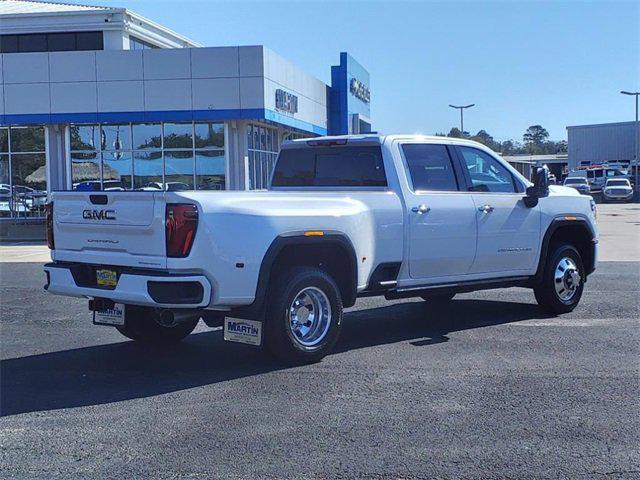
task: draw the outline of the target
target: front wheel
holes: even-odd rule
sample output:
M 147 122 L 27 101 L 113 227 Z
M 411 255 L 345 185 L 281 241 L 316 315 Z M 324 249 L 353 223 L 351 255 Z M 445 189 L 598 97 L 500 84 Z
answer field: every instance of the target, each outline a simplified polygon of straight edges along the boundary
M 333 278 L 324 271 L 316 268 L 300 267 L 289 270 L 278 276 L 270 296 L 270 300 L 267 311 L 265 345 L 272 354 L 285 363 L 298 364 L 317 362 L 329 353 L 338 339 L 342 324 L 343 307 L 340 292 Z
M 179 342 L 191 333 L 197 325 L 199 317 L 189 319 L 170 327 L 160 324 L 157 320 L 157 312 L 152 308 L 129 305 L 125 306 L 125 325 L 116 327 L 119 332 L 126 337 L 142 344 L 155 345 L 165 345 Z
M 545 264 L 542 281 L 534 289 L 535 297 L 539 305 L 551 313 L 567 313 L 573 310 L 578 304 L 582 295 L 586 276 L 581 257 L 576 248 L 568 244 L 560 244 L 552 248 Z

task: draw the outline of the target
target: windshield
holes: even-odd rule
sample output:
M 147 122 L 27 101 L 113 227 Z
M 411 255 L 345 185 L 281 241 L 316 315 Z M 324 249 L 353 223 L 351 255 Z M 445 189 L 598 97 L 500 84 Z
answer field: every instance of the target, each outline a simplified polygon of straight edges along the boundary
M 607 181 L 607 186 L 629 186 L 629 182 L 626 180 L 611 180 Z
M 565 185 L 572 184 L 586 184 L 587 182 L 585 178 L 567 178 L 565 181 Z

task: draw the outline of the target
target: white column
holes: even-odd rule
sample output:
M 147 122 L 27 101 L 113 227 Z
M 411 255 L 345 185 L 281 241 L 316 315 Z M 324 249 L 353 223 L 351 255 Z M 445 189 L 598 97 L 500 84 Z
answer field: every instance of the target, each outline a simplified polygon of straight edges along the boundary
M 234 190 L 246 190 L 249 181 L 246 169 L 246 158 L 248 155 L 247 132 L 247 122 L 241 121 L 236 122 L 237 128 L 237 148 L 234 160 L 236 169 L 234 177 L 235 179 Z
M 46 162 L 47 184 L 47 191 L 50 192 L 54 190 L 64 190 L 69 188 L 69 183 L 68 179 L 70 172 L 67 166 L 66 129 L 66 125 L 45 125 L 45 150 Z

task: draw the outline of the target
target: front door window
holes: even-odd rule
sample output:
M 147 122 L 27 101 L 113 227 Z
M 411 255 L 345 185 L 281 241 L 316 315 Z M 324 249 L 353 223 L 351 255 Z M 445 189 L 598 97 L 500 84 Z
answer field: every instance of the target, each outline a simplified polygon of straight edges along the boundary
M 470 187 L 470 191 L 481 192 L 487 192 L 512 193 L 516 192 L 514 180 L 512 175 L 507 168 L 487 153 L 475 148 L 463 146 L 459 148 L 470 176 L 472 185 Z

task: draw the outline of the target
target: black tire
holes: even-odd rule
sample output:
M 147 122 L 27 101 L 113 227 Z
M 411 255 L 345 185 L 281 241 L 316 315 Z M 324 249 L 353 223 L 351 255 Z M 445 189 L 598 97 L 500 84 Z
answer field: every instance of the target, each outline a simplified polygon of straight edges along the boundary
M 156 321 L 156 312 L 152 308 L 129 305 L 125 305 L 125 326 L 120 326 L 116 327 L 121 334 L 130 339 L 142 344 L 153 345 L 165 345 L 177 343 L 189 335 L 195 328 L 199 320 L 198 316 L 190 320 L 182 322 L 172 327 L 167 327 L 162 325 Z
M 280 360 L 288 364 L 302 364 L 318 362 L 330 352 L 338 339 L 342 326 L 343 306 L 340 291 L 333 278 L 324 271 L 317 268 L 307 267 L 298 267 L 287 271 L 277 277 L 274 286 L 269 295 L 265 325 L 265 344 L 269 352 Z M 296 297 L 306 289 L 312 287 L 311 292 L 321 291 L 328 301 L 327 310 L 331 312 L 326 331 L 316 344 L 310 345 L 303 345 L 304 338 L 298 338 L 294 333 L 291 325 L 290 310 Z M 310 311 L 306 310 L 308 315 Z
M 581 298 L 583 292 L 586 276 L 581 256 L 577 249 L 573 246 L 569 244 L 558 244 L 551 246 L 550 251 L 544 266 L 543 276 L 541 282 L 534 288 L 534 292 L 537 302 L 545 311 L 556 314 L 571 312 L 578 304 Z M 575 266 L 580 277 L 576 288 L 570 298 L 562 299 L 556 288 L 556 283 L 562 284 L 558 287 L 561 289 L 566 285 L 563 280 L 557 283 L 556 272 L 560 267 L 560 262 L 564 259 L 570 259 Z M 568 275 L 564 271 L 564 275 Z
M 445 304 L 453 300 L 453 299 L 457 293 L 450 293 L 444 294 L 440 294 L 428 295 L 420 296 L 424 301 L 437 304 Z

